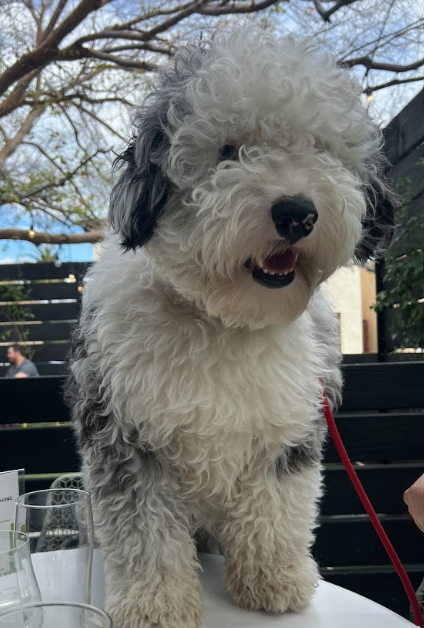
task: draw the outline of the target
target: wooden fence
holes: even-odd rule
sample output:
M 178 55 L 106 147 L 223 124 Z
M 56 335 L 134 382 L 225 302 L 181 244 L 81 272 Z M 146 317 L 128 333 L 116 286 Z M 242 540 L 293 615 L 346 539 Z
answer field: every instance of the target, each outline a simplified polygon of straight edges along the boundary
M 422 535 L 409 516 L 403 500 L 403 493 L 423 471 L 424 433 L 424 362 L 414 363 L 345 365 L 343 369 L 345 381 L 343 407 L 336 418 L 339 429 L 350 456 L 373 504 L 416 587 L 424 575 L 424 544 Z M 406 616 L 408 612 L 408 603 L 400 583 L 352 487 L 333 445 L 329 441 L 325 456 L 325 491 L 321 507 L 321 517 L 314 551 L 324 578 L 371 598 Z M 26 489 L 47 488 L 59 474 L 79 470 L 80 462 L 75 447 L 69 414 L 62 400 L 63 380 L 59 377 L 45 377 L 37 379 L 0 379 L 0 396 L 2 403 L 0 418 L 0 471 L 22 467 L 26 469 Z
M 0 376 L 5 375 L 6 347 L 13 342 L 23 341 L 31 358 L 35 362 L 41 376 L 59 373 L 63 370 L 67 355 L 71 330 L 77 319 L 82 286 L 82 280 L 89 264 L 85 263 L 62 263 L 59 267 L 52 263 L 36 263 L 31 264 L 0 265 Z M 18 301 L 10 301 L 13 294 L 18 294 Z

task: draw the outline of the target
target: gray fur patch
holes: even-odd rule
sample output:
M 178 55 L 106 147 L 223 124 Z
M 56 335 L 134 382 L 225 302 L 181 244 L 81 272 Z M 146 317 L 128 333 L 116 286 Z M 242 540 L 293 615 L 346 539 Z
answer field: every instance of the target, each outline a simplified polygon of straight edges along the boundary
M 316 431 L 310 435 L 309 439 L 305 442 L 296 446 L 288 447 L 284 448 L 283 452 L 276 458 L 274 467 L 277 477 L 279 478 L 292 473 L 301 472 L 305 469 L 314 467 L 320 464 L 322 456 L 322 450 L 326 432 L 326 425 L 324 417 L 316 424 Z
M 184 94 L 187 83 L 196 75 L 208 53 L 207 46 L 184 46 L 176 54 L 174 58 L 162 73 L 158 89 L 152 92 L 137 110 L 133 118 L 135 130 L 134 138 L 126 149 L 116 160 L 115 167 L 126 164 L 126 169 L 122 174 L 113 189 L 111 195 L 109 214 L 110 223 L 117 233 L 120 233 L 122 246 L 125 250 L 135 249 L 145 244 L 152 236 L 158 221 L 165 210 L 173 190 L 172 185 L 166 174 L 167 159 L 171 138 L 175 125 L 183 121 L 190 112 Z M 169 111 L 172 106 L 173 124 L 169 118 Z
M 101 390 L 100 382 L 91 372 L 87 371 L 84 383 L 84 391 L 82 391 L 71 370 L 69 370 L 64 389 L 64 396 L 65 402 L 70 409 L 73 420 L 73 426 L 79 448 L 83 449 L 107 426 L 109 419 L 105 406 L 105 402 Z M 79 361 L 84 360 L 87 356 L 86 346 L 82 332 L 77 328 L 74 332 L 71 337 L 70 362 Z

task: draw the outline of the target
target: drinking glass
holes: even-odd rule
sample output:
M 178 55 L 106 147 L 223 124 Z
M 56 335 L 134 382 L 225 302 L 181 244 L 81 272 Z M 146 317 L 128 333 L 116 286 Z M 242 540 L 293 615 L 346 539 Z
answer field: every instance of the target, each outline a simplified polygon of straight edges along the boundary
M 32 562 L 43 602 L 56 602 L 65 601 L 90 604 L 91 574 L 93 547 L 93 520 L 89 493 L 84 490 L 73 489 L 51 489 L 24 494 L 16 500 L 16 510 L 15 529 L 27 533 L 30 538 L 30 547 Z
M 109 615 L 102 610 L 87 604 L 81 604 L 66 602 L 55 602 L 51 603 L 42 603 L 28 604 L 10 609 L 4 613 L 0 613 L 0 628 L 113 628 L 113 624 Z
M 29 537 L 25 534 L 8 530 L 0 530 L 0 613 L 8 609 L 12 606 L 33 602 L 37 602 L 41 601 L 40 593 L 31 562 L 31 557 L 29 545 L 30 541 Z

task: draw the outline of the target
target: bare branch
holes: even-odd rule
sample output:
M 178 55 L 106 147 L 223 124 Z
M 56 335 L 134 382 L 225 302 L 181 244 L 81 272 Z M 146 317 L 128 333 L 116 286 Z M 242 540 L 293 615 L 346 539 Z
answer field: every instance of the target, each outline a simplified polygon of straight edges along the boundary
M 48 64 L 59 57 L 58 44 L 71 32 L 90 14 L 98 10 L 113 0 L 82 0 L 76 7 L 54 31 L 35 49 L 25 54 L 7 69 L 3 73 L 0 77 L 0 94 L 2 94 L 15 82 L 26 76 L 36 69 L 39 71 Z
M 32 80 L 38 75 L 39 71 L 38 68 L 32 72 L 19 81 L 17 83 L 11 92 L 0 106 L 0 118 L 8 114 L 19 106 L 19 104 L 22 99 Z
M 41 94 L 46 97 L 36 101 L 30 99 L 21 101 L 20 105 L 23 106 L 25 105 L 33 107 L 37 104 L 47 106 L 47 105 L 56 104 L 77 100 L 86 102 L 90 104 L 102 104 L 108 102 L 119 102 L 129 107 L 135 106 L 134 104 L 122 97 L 115 96 L 115 97 L 94 98 L 90 97 L 83 93 L 78 92 L 64 95 L 52 92 L 45 92 Z M 79 106 L 75 103 L 76 106 Z
M 104 237 L 106 233 L 102 230 L 90 231 L 76 234 L 70 233 L 61 233 L 33 232 L 27 230 L 15 229 L 0 229 L 0 240 L 12 240 L 29 241 L 36 245 L 45 244 L 70 244 L 93 243 L 100 242 Z
M 322 17 L 325 22 L 330 22 L 330 20 L 327 12 L 322 5 L 320 1 L 321 0 L 313 0 L 313 3 L 318 14 Z
M 424 65 L 424 58 L 410 64 L 403 65 L 401 64 L 396 64 L 374 61 L 367 56 L 351 59 L 343 60 L 343 65 L 350 68 L 357 65 L 361 65 L 365 67 L 369 70 L 380 70 L 389 71 L 397 73 L 406 72 L 418 69 Z
M 83 160 L 71 171 L 66 174 L 56 181 L 48 183 L 26 193 L 21 197 L 22 199 L 30 197 L 34 197 L 47 190 L 53 188 L 62 187 L 83 168 L 93 159 L 99 154 L 104 154 L 108 152 L 107 150 L 103 149 L 98 149 L 94 154 L 90 155 Z
M 396 85 L 410 83 L 415 82 L 424 81 L 424 75 L 422 76 L 415 77 L 400 79 L 394 79 L 385 83 L 380 84 L 373 86 L 368 86 L 363 92 L 369 95 L 379 90 Z
M 141 50 L 165 55 L 166 56 L 171 56 L 173 53 L 173 49 L 172 45 L 167 48 L 156 46 L 146 43 L 141 44 L 131 44 L 119 46 L 105 48 L 104 52 L 110 53 L 117 52 L 121 52 L 131 50 Z
M 340 9 L 351 4 L 352 4 L 358 0 L 340 0 L 334 4 L 331 8 L 327 10 L 322 13 L 318 11 L 321 16 L 326 22 L 330 22 L 330 17 Z
M 419 19 L 414 22 L 403 28 L 392 31 L 380 37 L 376 38 L 372 40 L 368 40 L 363 43 L 359 46 L 348 51 L 341 57 L 339 61 L 342 62 L 347 57 L 361 50 L 368 48 L 374 45 L 380 38 L 381 42 L 381 46 L 384 45 L 385 46 L 389 43 L 407 33 L 414 30 L 419 27 L 423 24 L 423 19 Z
M 195 13 L 201 13 L 200 9 L 208 4 L 208 0 L 198 0 L 189 4 L 181 11 L 173 17 L 168 19 L 151 29 L 145 33 L 145 39 L 149 40 L 153 38 L 160 33 L 170 30 L 174 26 L 189 16 Z
M 232 14 L 247 14 L 255 12 L 259 12 L 275 4 L 275 0 L 264 0 L 258 3 L 252 2 L 248 5 L 229 5 L 223 4 L 216 6 L 209 6 L 207 2 L 205 7 L 195 11 L 201 15 L 218 16 Z M 291 0 L 282 0 L 287 3 Z M 356 0 L 349 0 L 352 2 Z
M 40 43 L 46 39 L 49 36 L 56 24 L 68 1 L 69 0 L 59 0 L 59 1 L 49 23 L 44 31 L 42 39 Z
M 9 137 L 4 128 L 0 125 L 0 132 L 3 136 L 6 143 L 9 141 Z
M 145 72 L 158 70 L 158 65 L 144 61 L 139 61 L 130 59 L 126 59 L 97 50 L 89 49 L 82 46 L 78 48 L 68 48 L 61 51 L 60 56 L 61 60 L 73 61 L 77 58 L 95 58 L 111 62 L 120 67 L 131 70 L 141 70 Z
M 114 135 L 120 138 L 121 140 L 126 141 L 126 138 L 122 136 L 119 132 L 114 129 L 107 123 L 96 115 L 94 112 L 87 109 L 80 105 L 79 110 L 84 112 L 85 114 L 89 116 L 97 122 L 98 122 Z
M 13 154 L 21 144 L 24 138 L 30 131 L 34 125 L 36 120 L 40 117 L 43 112 L 43 107 L 39 106 L 35 106 L 29 113 L 14 136 L 6 140 L 3 147 L 0 152 L 0 168 L 2 168 L 7 158 Z

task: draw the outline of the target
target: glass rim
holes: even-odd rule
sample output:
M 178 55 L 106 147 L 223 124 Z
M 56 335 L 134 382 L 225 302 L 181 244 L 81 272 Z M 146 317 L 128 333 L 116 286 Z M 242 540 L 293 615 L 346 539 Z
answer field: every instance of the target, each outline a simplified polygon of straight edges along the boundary
M 0 536 L 4 533 L 8 534 L 8 535 L 12 534 L 22 538 L 22 542 L 17 546 L 14 542 L 14 546 L 4 550 L 0 550 L 0 555 L 12 552 L 29 543 L 30 539 L 29 535 L 24 532 L 18 530 L 14 530 L 0 529 Z
M 89 492 L 82 489 L 70 488 L 52 488 L 28 492 L 21 495 L 15 499 L 15 506 L 31 509 L 41 509 L 39 510 L 54 508 L 68 508 L 75 505 L 90 501 L 91 497 Z M 35 505 L 24 503 L 24 499 L 32 495 L 52 493 L 56 493 L 59 492 L 73 492 L 84 497 L 81 500 L 63 504 L 57 504 Z
M 104 610 L 90 604 L 79 602 L 68 601 L 64 600 L 65 601 L 57 601 L 35 602 L 21 605 L 17 605 L 5 610 L 0 613 L 0 623 L 3 616 L 4 617 L 26 610 L 49 607 L 64 607 L 64 606 L 93 612 L 98 615 L 102 616 L 104 619 L 108 620 L 110 628 L 112 627 L 112 620 L 109 614 Z

